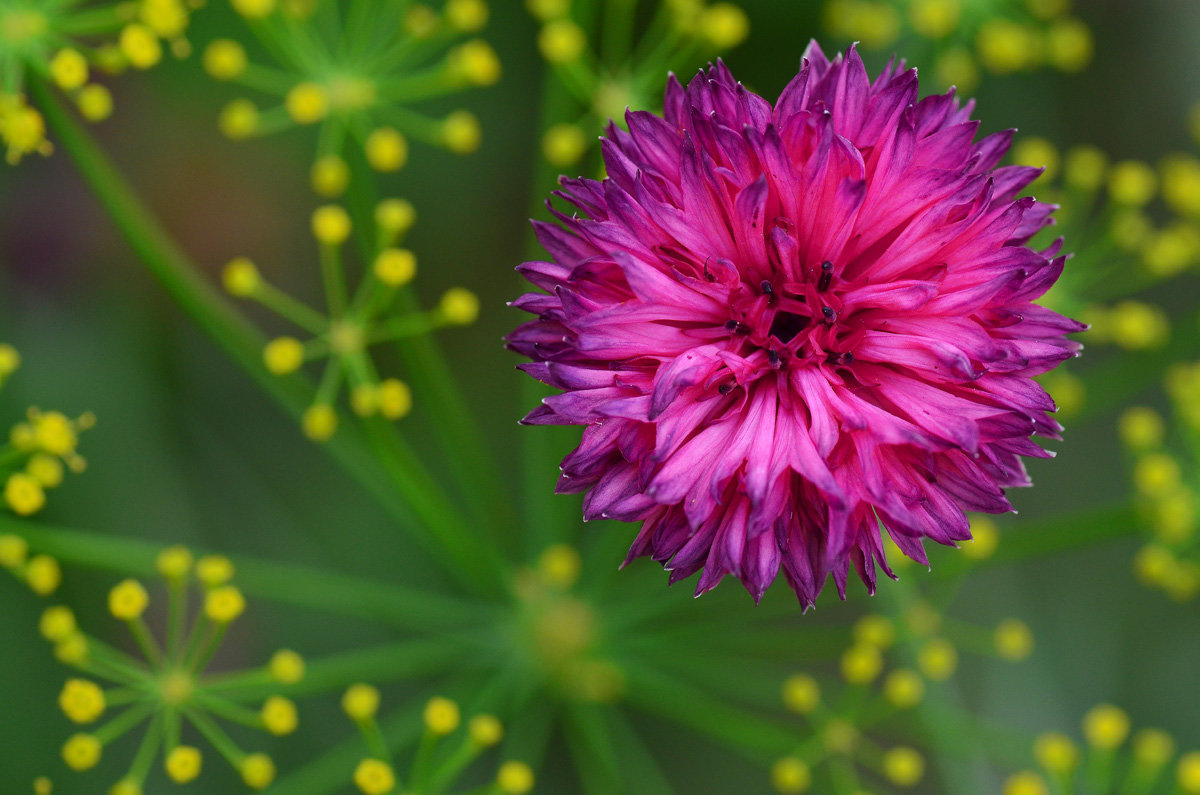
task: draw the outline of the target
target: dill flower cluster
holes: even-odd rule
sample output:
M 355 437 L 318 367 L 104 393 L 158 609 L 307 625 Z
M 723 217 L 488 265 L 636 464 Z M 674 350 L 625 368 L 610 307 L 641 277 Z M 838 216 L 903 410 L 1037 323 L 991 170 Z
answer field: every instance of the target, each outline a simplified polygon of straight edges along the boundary
M 41 510 L 46 502 L 46 492 L 63 484 L 67 470 L 80 474 L 87 464 L 77 451 L 79 433 L 92 427 L 95 422 L 94 416 L 88 412 L 72 420 L 57 410 L 44 412 L 32 406 L 27 412 L 25 420 L 12 427 L 7 443 L 0 445 L 0 477 L 4 480 L 3 497 L 6 508 L 21 516 L 28 516 Z M 0 343 L 0 387 L 20 365 L 20 356 L 12 346 Z
M 1197 467 L 1200 461 L 1200 363 L 1178 363 L 1167 373 L 1166 388 L 1174 409 L 1172 426 L 1154 409 L 1144 406 L 1132 406 L 1121 415 L 1118 427 L 1119 436 L 1130 457 L 1133 486 L 1143 529 L 1149 538 L 1134 558 L 1134 572 L 1144 585 L 1160 589 L 1175 601 L 1188 601 L 1200 594 L 1200 544 L 1197 539 L 1200 493 Z
M 839 39 L 858 41 L 867 50 L 893 49 L 932 52 L 934 82 L 943 86 L 955 85 L 963 92 L 978 85 L 982 71 L 1000 75 L 1049 67 L 1066 72 L 1079 72 L 1088 66 L 1095 49 L 1091 30 L 1082 20 L 1070 14 L 1071 0 L 982 0 L 827 0 L 822 13 L 826 30 Z
M 439 696 L 429 699 L 423 708 L 421 719 L 423 730 L 405 776 L 398 773 L 391 748 L 376 719 L 382 697 L 376 687 L 358 682 L 347 689 L 342 698 L 342 710 L 355 724 L 369 752 L 354 768 L 352 779 L 356 788 L 365 795 L 388 795 L 394 792 L 420 794 L 449 792 L 477 759 L 504 738 L 504 730 L 500 721 L 491 714 L 475 714 L 464 725 L 459 705 L 453 700 Z M 525 763 L 511 760 L 502 763 L 490 785 L 469 791 L 478 795 L 525 795 L 535 784 L 533 770 Z
M 1010 776 L 1003 787 L 1003 795 L 1049 795 L 1056 792 L 1086 792 L 1090 795 L 1117 795 L 1121 793 L 1171 792 L 1180 795 L 1197 795 L 1200 791 L 1200 750 L 1178 754 L 1175 738 L 1161 729 L 1145 728 L 1133 732 L 1130 716 L 1123 710 L 1110 704 L 1099 704 L 1087 712 L 1081 723 L 1083 747 L 1069 735 L 1059 732 L 1049 732 L 1037 737 L 1032 749 L 1038 770 L 1027 769 Z
M 273 374 L 281 376 L 297 372 L 306 362 L 327 359 L 314 402 L 302 416 L 302 430 L 313 441 L 324 441 L 333 436 L 339 423 L 335 404 L 343 385 L 347 385 L 351 409 L 360 417 L 380 416 L 391 421 L 407 416 L 413 403 L 409 385 L 395 378 L 381 379 L 369 354 L 370 347 L 429 332 L 440 327 L 467 325 L 475 321 L 480 308 L 476 295 L 461 286 L 446 290 L 435 308 L 420 312 L 409 286 L 416 275 L 416 254 L 401 245 L 404 235 L 415 221 L 415 210 L 406 200 L 388 199 L 378 203 L 367 229 L 359 232 L 358 241 L 369 262 L 352 297 L 348 289 L 343 253 L 356 231 L 350 213 L 340 205 L 323 205 L 312 214 L 311 230 L 319 249 L 320 267 L 325 290 L 326 312 L 317 311 L 269 284 L 252 261 L 240 256 L 227 264 L 221 278 L 229 294 L 255 301 L 310 336 L 305 342 L 290 335 L 274 337 L 263 350 L 263 365 Z
M 594 13 L 584 4 L 561 0 L 526 0 L 526 7 L 540 24 L 537 42 L 540 53 L 552 69 L 563 90 L 575 101 L 574 120 L 557 122 L 544 132 L 542 146 L 546 161 L 559 168 L 576 164 L 591 149 L 602 126 L 608 119 L 621 119 L 627 107 L 644 107 L 654 104 L 663 72 L 690 64 L 702 55 L 711 57 L 739 46 L 749 34 L 749 21 L 743 10 L 733 3 L 701 0 L 667 0 L 653 3 L 653 17 L 643 29 L 638 26 L 638 3 L 605 0 L 598 12 L 603 18 L 604 40 L 597 42 L 589 39 L 587 19 Z
M 263 753 L 244 751 L 219 724 L 224 721 L 283 737 L 299 726 L 295 703 L 277 694 L 248 705 L 244 693 L 296 684 L 304 675 L 304 662 L 294 651 L 280 650 L 265 667 L 239 672 L 210 673 L 209 665 L 229 625 L 241 616 L 247 607 L 241 591 L 233 585 L 234 567 L 224 556 L 206 556 L 195 560 L 187 548 L 171 546 L 159 555 L 155 565 L 167 588 L 165 639 L 156 638 L 144 616 L 152 600 L 147 588 L 135 579 L 126 579 L 110 589 L 106 603 L 112 617 L 125 624 L 141 656 L 130 654 L 79 627 L 74 613 L 63 604 L 47 608 L 40 621 L 40 634 L 53 646 L 56 659 L 79 672 L 64 683 L 58 705 L 69 720 L 81 728 L 62 745 L 62 759 L 69 768 L 80 773 L 95 768 L 108 746 L 142 726 L 142 737 L 127 773 L 108 791 L 114 795 L 140 795 L 157 758 L 169 780 L 182 784 L 194 780 L 203 772 L 204 752 L 194 743 L 201 738 L 238 772 L 248 788 L 265 789 L 276 777 L 273 761 Z M 199 587 L 201 597 L 194 618 L 189 614 L 193 583 Z
M 96 80 L 97 74 L 115 75 L 128 69 L 149 70 L 163 59 L 164 45 L 181 58 L 190 50 L 185 36 L 191 10 L 187 0 L 124 0 L 120 2 L 90 2 L 86 0 L 0 0 L 0 142 L 6 149 L 6 159 L 13 165 L 27 154 L 48 154 L 53 150 L 46 138 L 46 125 L 39 111 L 26 102 L 25 86 L 29 79 L 52 83 L 72 99 L 83 117 L 96 123 L 111 115 L 113 102 L 109 90 Z
M 489 14 L 485 0 L 447 0 L 437 9 L 423 3 L 376 3 L 369 0 L 329 0 L 317 14 L 318 3 L 265 0 L 233 0 L 233 8 L 248 22 L 247 28 L 277 62 L 271 67 L 254 62 L 243 43 L 231 37 L 210 42 L 203 53 L 203 66 L 211 77 L 275 98 L 279 104 L 261 108 L 248 98 L 236 99 L 225 106 L 218 121 L 223 134 L 235 139 L 263 136 L 297 127 L 317 127 L 317 152 L 311 171 L 312 188 L 320 195 L 332 198 L 342 195 L 350 181 L 349 148 L 360 150 L 370 168 L 382 173 L 398 172 L 408 162 L 410 138 L 462 154 L 473 152 L 481 144 L 480 122 L 467 110 L 456 110 L 441 118 L 429 117 L 412 106 L 499 81 L 502 64 L 489 44 L 473 36 L 485 27 Z

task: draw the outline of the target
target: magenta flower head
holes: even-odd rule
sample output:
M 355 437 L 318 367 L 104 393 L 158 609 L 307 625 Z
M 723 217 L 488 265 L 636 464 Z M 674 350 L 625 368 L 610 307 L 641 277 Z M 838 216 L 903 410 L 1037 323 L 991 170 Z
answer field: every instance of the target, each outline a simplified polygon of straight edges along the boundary
M 1051 221 L 1053 206 L 1017 196 L 1041 170 L 997 164 L 1010 144 L 1011 130 L 975 139 L 979 124 L 951 92 L 918 100 L 917 72 L 893 63 L 872 83 L 855 49 L 830 61 L 814 42 L 775 106 L 741 86 L 720 62 L 683 86 L 669 78 L 663 116 L 628 111 L 628 132 L 611 125 L 602 146 L 608 179 L 562 179 L 559 195 L 581 212 L 534 226 L 552 260 L 525 263 L 517 269 L 539 288 L 513 303 L 537 317 L 510 334 L 509 347 L 533 360 L 520 368 L 561 390 L 526 417 L 525 423 L 585 425 L 580 446 L 563 461 L 559 492 L 585 491 L 584 516 L 642 522 L 628 559 L 645 554 L 666 565 L 673 583 L 701 570 L 698 595 L 732 573 L 758 600 L 780 571 L 807 608 L 831 573 L 843 598 L 851 562 L 873 593 L 877 562 L 891 577 L 881 539 L 885 531 L 905 555 L 925 564 L 924 538 L 948 545 L 971 538 L 965 511 L 1011 511 L 1004 488 L 1030 485 L 1021 456 L 1049 457 L 1030 435 L 1059 439 L 1053 401 L 1031 378 L 1076 355 L 1081 346 L 1065 337 L 1085 327 L 1035 304 L 1062 272 L 1061 241 L 1040 252 L 1026 243 Z

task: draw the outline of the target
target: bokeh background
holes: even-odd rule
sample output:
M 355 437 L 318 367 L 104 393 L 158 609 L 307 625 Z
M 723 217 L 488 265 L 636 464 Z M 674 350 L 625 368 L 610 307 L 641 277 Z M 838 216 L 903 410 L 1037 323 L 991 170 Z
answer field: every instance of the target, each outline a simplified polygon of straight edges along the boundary
M 138 264 L 65 155 L 0 169 L 0 338 L 21 350 L 24 367 L 0 395 L 2 416 L 15 423 L 27 405 L 97 414 L 99 421 L 81 443 L 90 468 L 57 491 L 41 518 L 48 523 L 130 537 L 289 560 L 419 586 L 431 576 L 396 539 L 388 519 L 191 324 Z M 1079 716 L 1099 700 L 1122 704 L 1138 724 L 1161 726 L 1186 747 L 1200 747 L 1197 603 L 1177 603 L 1137 584 L 1129 564 L 1141 542 L 1128 537 L 976 573 L 956 601 L 956 616 L 987 625 L 1010 613 L 1028 621 L 1037 639 L 1037 654 L 1019 666 L 978 666 L 959 677 L 965 705 L 982 720 L 1030 732 L 1077 728 Z M 466 284 L 483 298 L 480 322 L 440 337 L 501 466 L 515 472 L 515 443 L 522 407 L 514 358 L 500 341 L 520 316 L 504 304 L 520 291 L 513 269 L 528 249 L 530 192 L 540 144 L 535 122 L 545 65 L 536 50 L 537 25 L 518 0 L 495 0 L 486 36 L 501 56 L 505 74 L 498 86 L 455 99 L 480 116 L 485 133 L 481 150 L 465 158 L 428 147 L 417 148 L 405 170 L 383 180 L 384 190 L 411 199 L 421 218 L 407 240 L 422 262 L 417 290 L 429 305 L 450 285 Z M 95 133 L 183 247 L 215 279 L 230 257 L 249 254 L 271 281 L 314 301 L 320 290 L 307 218 L 318 201 L 307 188 L 312 132 L 302 129 L 264 141 L 232 142 L 216 133 L 216 118 L 231 89 L 202 76 L 194 57 L 112 83 L 119 111 Z M 1093 30 L 1096 53 L 1087 69 L 1071 73 L 1045 69 L 983 78 L 974 92 L 984 133 L 1012 126 L 1060 145 L 1093 143 L 1113 157 L 1155 161 L 1167 152 L 1196 150 L 1187 130 L 1189 110 L 1200 98 L 1200 5 L 1190 0 L 1076 0 L 1075 14 Z M 53 704 L 65 674 L 33 632 L 40 607 L 13 578 L 0 577 L 0 792 L 22 793 L 36 774 L 55 773 L 57 792 L 97 792 L 105 776 L 66 777 L 55 750 L 71 728 Z M 1130 491 L 1128 464 L 1114 433 L 1118 411 L 1091 382 L 1084 399 L 1101 407 L 1069 425 L 1056 460 L 1031 465 L 1037 488 L 1014 496 L 1021 515 L 1003 519 L 1002 526 L 1121 502 Z M 725 57 L 738 78 L 772 98 L 791 77 L 807 39 L 818 35 L 828 51 L 848 43 L 826 32 L 821 4 L 812 0 L 742 0 L 752 26 L 748 40 Z M 255 603 L 222 649 L 217 665 L 252 666 L 283 644 L 313 655 L 383 640 L 385 631 L 345 620 L 323 620 L 267 603 Z M 687 733 L 646 718 L 641 728 L 656 738 L 655 753 L 688 792 L 769 792 L 766 774 Z M 307 725 L 332 727 L 268 745 L 282 770 L 348 734 L 332 697 L 304 715 Z M 93 627 L 112 626 L 102 603 L 113 576 L 71 569 L 61 597 Z M 196 45 L 238 32 L 240 23 L 220 1 L 195 16 L 189 37 Z M 1146 298 L 1190 319 L 1199 293 L 1194 275 L 1186 275 Z M 801 633 L 847 609 L 827 592 L 818 611 L 783 623 L 779 631 Z M 1093 345 L 1072 369 L 1079 374 L 1139 354 Z M 542 792 L 568 792 L 575 788 L 551 752 Z M 1200 354 L 1199 329 L 1182 321 L 1170 332 L 1187 356 Z M 186 792 L 227 792 L 232 780 L 214 770 Z M 418 437 L 434 431 L 418 404 L 406 427 Z M 887 49 L 864 53 L 872 73 L 887 61 Z M 630 527 L 594 524 L 588 532 L 633 535 Z M 1138 400 L 1166 406 L 1153 384 Z M 686 585 L 666 592 L 662 598 L 688 601 Z M 929 76 L 919 47 L 909 59 Z M 255 316 L 265 329 L 279 331 L 270 317 Z M 923 791 L 943 791 L 934 777 Z

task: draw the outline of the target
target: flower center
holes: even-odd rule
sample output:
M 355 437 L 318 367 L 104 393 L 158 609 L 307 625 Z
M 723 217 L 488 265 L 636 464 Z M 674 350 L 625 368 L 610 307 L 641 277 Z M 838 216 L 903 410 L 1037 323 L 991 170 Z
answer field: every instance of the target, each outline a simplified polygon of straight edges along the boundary
M 330 330 L 330 347 L 336 354 L 347 355 L 354 354 L 361 350 L 364 344 L 364 335 L 361 327 L 349 321 L 340 321 L 333 324 Z
M 327 87 L 331 106 L 336 110 L 342 112 L 351 112 L 368 108 L 376 102 L 377 96 L 376 89 L 372 82 L 364 78 L 353 76 L 339 76 L 328 80 Z
M 164 704 L 172 706 L 178 706 L 188 701 L 194 691 L 194 681 L 190 674 L 180 670 L 173 670 L 166 673 L 159 682 L 161 698 Z

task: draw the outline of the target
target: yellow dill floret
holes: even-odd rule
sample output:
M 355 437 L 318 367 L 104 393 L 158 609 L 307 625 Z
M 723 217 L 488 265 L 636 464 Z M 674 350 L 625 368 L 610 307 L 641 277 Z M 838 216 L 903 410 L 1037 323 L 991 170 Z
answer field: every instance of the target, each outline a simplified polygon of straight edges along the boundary
M 1002 658 L 1012 661 L 1019 661 L 1028 658 L 1032 653 L 1034 646 L 1034 637 L 1028 625 L 1018 619 L 1010 618 L 998 623 L 993 635 L 993 640 L 996 651 Z
M 806 674 L 794 674 L 785 680 L 782 687 L 782 698 L 785 708 L 802 715 L 811 713 L 820 704 L 820 690 L 818 682 L 812 677 Z
M 289 685 L 295 684 L 303 680 L 305 673 L 305 663 L 303 657 L 293 650 L 287 649 L 281 649 L 274 654 L 268 664 L 268 672 L 274 680 L 282 684 Z
M 885 752 L 883 759 L 883 773 L 892 783 L 902 787 L 913 787 L 923 778 L 925 766 L 923 757 L 914 749 L 907 747 L 896 747 Z
M 225 267 L 222 273 L 222 282 L 225 289 L 229 294 L 238 297 L 248 297 L 254 294 L 260 286 L 262 282 L 260 274 L 254 263 L 246 257 L 237 257 L 230 261 Z
M 330 104 L 329 94 L 326 88 L 315 83 L 309 82 L 303 82 L 293 87 L 285 96 L 285 108 L 290 117 L 298 124 L 314 124 L 322 120 L 328 115 Z
M 1133 406 L 1124 411 L 1118 420 L 1118 435 L 1122 442 L 1131 449 L 1137 451 L 1146 451 L 1161 446 L 1165 435 L 1165 424 L 1160 414 L 1152 408 L 1141 406 Z
M 300 368 L 304 361 L 305 352 L 303 343 L 291 336 L 281 336 L 270 341 L 263 349 L 263 362 L 268 371 L 276 375 L 286 375 L 294 372 Z
M 51 60 L 48 66 L 52 80 L 61 88 L 70 91 L 81 87 L 88 81 L 89 69 L 86 58 L 79 52 L 72 48 L 65 48 L 57 53 Z
M 354 770 L 353 780 L 358 789 L 366 795 L 386 795 L 395 789 L 395 776 L 393 768 L 387 763 L 378 759 L 368 758 L 360 761 Z
M 1032 771 L 1021 771 L 1008 778 L 1003 786 L 1003 795 L 1049 795 L 1049 790 L 1044 780 L 1036 773 Z
M 7 146 L 6 159 L 10 164 L 17 164 L 24 155 L 35 153 L 47 155 L 53 150 L 45 138 L 46 130 L 44 118 L 37 110 L 26 105 L 23 99 L 15 99 L 0 95 L 0 140 Z
M 15 569 L 21 566 L 26 562 L 28 554 L 28 544 L 23 537 L 11 534 L 2 534 L 0 538 L 0 566 L 11 569 Z
M 1046 57 L 1051 65 L 1062 71 L 1075 72 L 1082 70 L 1089 64 L 1093 56 L 1094 44 L 1092 33 L 1086 24 L 1075 18 L 1067 18 L 1054 23 L 1046 33 Z
M 248 138 L 257 131 L 259 123 L 259 112 L 256 106 L 248 99 L 236 99 L 225 105 L 218 118 L 218 126 L 223 135 L 231 139 L 236 140 Z
M 919 600 L 910 605 L 905 611 L 904 619 L 912 633 L 919 636 L 930 636 L 939 631 L 942 621 L 941 613 L 929 603 L 923 600 Z
M 473 292 L 461 287 L 455 287 L 446 291 L 439 302 L 438 311 L 447 322 L 456 325 L 467 325 L 475 321 L 479 312 L 479 300 Z
M 35 779 L 33 783 L 33 787 L 34 795 L 52 795 L 53 789 L 53 783 L 48 777 L 42 776 Z
M 802 793 L 808 790 L 811 785 L 811 772 L 807 764 L 795 757 L 784 757 L 779 759 L 773 764 L 771 772 L 771 783 L 777 791 L 783 793 Z
M 68 767 L 77 772 L 82 772 L 92 768 L 99 762 L 102 752 L 102 744 L 96 737 L 86 734 L 76 734 L 69 738 L 62 748 L 61 756 Z
M 192 553 L 185 546 L 177 545 L 163 550 L 156 558 L 156 569 L 163 578 L 171 582 L 178 582 L 186 579 L 191 570 L 193 563 Z
M 1156 500 L 1153 509 L 1155 525 L 1154 532 L 1159 538 L 1168 543 L 1181 544 L 1191 539 L 1195 532 L 1197 513 L 1197 500 L 1193 493 L 1185 489 L 1178 489 Z
M 276 5 L 276 0 L 231 0 L 231 4 L 236 12 L 245 17 L 252 19 L 257 19 L 265 17 L 272 13 L 275 9 Z
M 244 47 L 239 42 L 228 39 L 219 39 L 211 42 L 205 50 L 202 60 L 205 71 L 214 78 L 220 80 L 232 80 L 242 75 L 247 67 L 248 61 Z
M 877 678 L 883 669 L 883 659 L 879 649 L 874 645 L 856 644 L 843 653 L 841 660 L 841 671 L 845 680 L 852 684 L 867 684 Z
M 853 628 L 853 637 L 857 643 L 874 646 L 882 651 L 889 648 L 895 640 L 895 627 L 891 620 L 878 614 L 870 614 L 858 619 Z
M 55 644 L 54 653 L 55 657 L 61 662 L 68 665 L 81 665 L 89 659 L 89 648 L 87 638 L 81 633 L 76 631 L 71 633 Z
M 26 566 L 24 575 L 28 587 L 36 594 L 40 596 L 48 596 L 57 590 L 62 580 L 61 569 L 57 560 L 47 555 L 39 554 L 30 559 Z
M 169 779 L 178 784 L 187 784 L 198 777 L 202 768 L 202 754 L 199 749 L 191 746 L 179 745 L 169 751 L 164 760 L 164 767 Z
M 488 8 L 486 3 L 481 0 L 448 0 L 444 9 L 444 13 L 447 24 L 452 28 L 460 32 L 471 33 L 481 30 L 486 24 L 488 20 Z
M 143 614 L 149 603 L 149 596 L 145 589 L 137 580 L 128 579 L 111 588 L 108 598 L 108 605 L 110 613 L 115 617 L 121 620 L 133 620 L 138 618 Z
M 555 544 L 546 548 L 538 558 L 538 572 L 544 582 L 561 589 L 570 588 L 578 579 L 581 568 L 581 563 L 578 551 L 573 547 L 567 544 Z
M 10 475 L 5 483 L 4 496 L 6 504 L 18 515 L 27 516 L 37 512 L 44 507 L 46 500 L 43 487 L 35 478 L 25 472 L 18 472 Z
M 1200 259 L 1200 231 L 1190 222 L 1175 222 L 1148 237 L 1143 246 L 1142 259 L 1147 271 L 1156 276 L 1165 278 L 1179 274 Z
M 26 473 L 45 489 L 58 487 L 63 482 L 65 474 L 62 461 L 58 458 L 46 453 L 37 453 L 30 457 L 25 466 Z
M 378 389 L 374 384 L 359 384 L 352 389 L 349 396 L 351 407 L 355 414 L 362 417 L 368 417 L 377 413 L 379 408 Z
M 304 411 L 301 420 L 301 428 L 306 437 L 313 441 L 320 442 L 327 441 L 335 434 L 338 426 L 338 418 L 335 410 L 327 404 L 315 404 Z
M 555 19 L 543 25 L 538 36 L 538 47 L 544 58 L 552 64 L 565 64 L 576 60 L 583 55 L 587 47 L 586 34 L 580 26 L 568 19 Z
M 1200 159 L 1188 154 L 1175 153 L 1164 158 L 1158 166 L 1162 180 L 1162 192 L 1164 201 L 1170 208 L 1183 215 L 1195 216 L 1200 215 Z
M 452 700 L 442 697 L 433 697 L 427 702 L 423 714 L 423 718 L 426 728 L 432 733 L 438 735 L 447 735 L 456 730 L 460 722 L 460 711 L 458 705 Z
M 543 156 L 553 165 L 561 167 L 572 165 L 578 161 L 587 150 L 588 140 L 583 130 L 578 125 L 567 123 L 560 123 L 549 128 L 543 137 L 542 144 Z
M 299 717 L 296 705 L 290 700 L 281 696 L 271 696 L 264 703 L 260 711 L 260 717 L 266 730 L 270 733 L 277 736 L 283 736 L 293 733 L 298 726 Z
M 274 764 L 270 757 L 262 753 L 252 753 L 243 758 L 240 764 L 240 773 L 245 784 L 253 789 L 264 789 L 272 784 L 276 773 Z
M 731 3 L 718 2 L 704 9 L 698 19 L 698 30 L 701 36 L 718 49 L 724 50 L 735 47 L 743 42 L 749 34 L 750 22 L 745 12 L 739 7 Z
M 503 725 L 494 715 L 483 714 L 472 717 L 468 724 L 468 736 L 475 745 L 482 747 L 488 747 L 496 745 L 503 739 L 504 733 Z
M 822 739 L 824 747 L 831 753 L 848 754 L 852 752 L 859 736 L 858 730 L 844 718 L 834 718 L 827 722 L 822 732 Z
M 570 10 L 570 0 L 525 0 L 525 6 L 529 13 L 542 23 L 564 16 Z
M 1133 559 L 1133 565 L 1134 571 L 1139 581 L 1148 586 L 1157 586 L 1166 580 L 1169 572 L 1173 570 L 1178 564 L 1172 552 L 1166 548 L 1153 543 L 1141 548 Z
M 416 273 L 416 257 L 409 249 L 387 248 L 380 252 L 373 264 L 373 271 L 376 277 L 384 284 L 395 287 L 402 286 L 412 281 Z
M 496 785 L 504 795 L 523 795 L 533 788 L 535 781 L 533 770 L 526 764 L 518 761 L 507 761 L 502 764 L 497 772 Z
M 1180 487 L 1182 475 L 1178 462 L 1166 453 L 1150 453 L 1140 458 L 1134 466 L 1133 479 L 1136 487 L 1140 493 L 1151 498 L 1164 497 Z
M 314 163 L 310 172 L 310 183 L 313 189 L 317 194 L 330 198 L 335 198 L 343 194 L 347 188 L 350 180 L 350 170 L 348 165 L 341 157 L 331 154 L 318 158 Z
M 406 12 L 403 21 L 403 27 L 406 33 L 416 38 L 426 38 L 437 32 L 440 25 L 439 15 L 427 5 L 419 3 L 413 3 Z
M 471 112 L 464 110 L 459 110 L 449 114 L 441 123 L 441 139 L 444 146 L 452 152 L 459 154 L 468 154 L 478 150 L 482 140 L 482 130 L 478 120 Z
M 940 39 L 955 30 L 958 25 L 962 10 L 960 0 L 915 0 L 909 7 L 910 24 L 915 32 L 924 37 L 932 39 Z
M 245 600 L 240 590 L 230 585 L 225 585 L 210 590 L 205 594 L 204 613 L 211 621 L 221 624 L 226 624 L 236 620 L 245 610 Z
M 492 86 L 500 79 L 502 72 L 501 62 L 493 48 L 484 40 L 472 40 L 461 45 L 450 52 L 447 58 L 447 62 L 453 74 L 459 79 L 470 85 L 479 86 Z
M 62 413 L 54 411 L 42 413 L 30 408 L 29 415 L 30 421 L 27 432 L 25 428 L 14 428 L 13 442 L 24 449 L 39 449 L 55 455 L 68 456 L 74 452 L 78 442 L 75 424 Z
M 910 708 L 920 702 L 925 692 L 924 682 L 916 672 L 908 669 L 899 669 L 890 673 L 885 679 L 883 689 L 884 695 L 887 701 L 897 708 Z
M 1056 775 L 1064 775 L 1070 773 L 1080 762 L 1080 753 L 1078 747 L 1074 741 L 1066 735 L 1058 732 L 1051 732 L 1040 735 L 1036 740 L 1033 749 L 1035 759 L 1042 768 Z
M 988 20 L 980 29 L 975 42 L 979 58 L 984 67 L 993 72 L 1000 74 L 1010 73 L 1035 66 L 1041 55 L 1038 41 L 1034 32 L 1025 26 L 1003 18 Z
M 1127 160 L 1115 163 L 1109 174 L 1108 185 L 1110 198 L 1116 203 L 1132 207 L 1140 207 L 1148 203 L 1153 197 L 1157 189 L 1157 177 L 1153 169 L 1146 163 L 1134 160 Z
M 10 375 L 18 369 L 21 363 L 21 358 L 19 353 L 12 345 L 5 343 L 0 343 L 0 380 Z
M 408 143 L 404 136 L 394 128 L 388 127 L 383 127 L 373 131 L 366 139 L 364 147 L 365 155 L 369 165 L 378 172 L 392 172 L 400 170 L 407 163 L 408 153 Z
M 1116 706 L 1101 704 L 1091 709 L 1084 717 L 1082 724 L 1084 737 L 1091 746 L 1103 750 L 1115 749 L 1123 743 L 1130 731 L 1130 721 L 1128 715 Z
M 143 0 L 140 9 L 140 19 L 160 36 L 169 39 L 178 39 L 185 31 L 189 23 L 188 10 L 182 0 Z
M 958 658 L 956 648 L 948 641 L 941 638 L 936 638 L 927 642 L 920 648 L 917 658 L 918 667 L 927 678 L 934 681 L 945 681 L 953 675 L 957 667 Z
M 77 629 L 77 624 L 74 613 L 69 607 L 58 605 L 47 608 L 42 614 L 39 620 L 39 633 L 48 641 L 54 643 L 60 642 L 75 633 Z
M 162 46 L 155 32 L 145 25 L 138 23 L 127 24 L 121 31 L 118 40 L 118 45 L 129 64 L 138 69 L 149 69 L 161 61 L 162 55 Z
M 1126 251 L 1135 251 L 1141 248 L 1145 241 L 1153 231 L 1153 225 L 1150 219 L 1142 212 L 1135 210 L 1126 210 L 1115 213 L 1109 225 L 1108 231 L 1111 238 L 1118 247 Z
M 215 588 L 225 584 L 234 578 L 235 570 L 233 564 L 228 558 L 222 555 L 207 555 L 200 558 L 196 563 L 195 571 L 198 581 L 207 588 Z
M 1158 307 L 1138 301 L 1126 300 L 1120 302 L 1113 307 L 1107 319 L 1107 329 L 1110 339 L 1119 346 L 1131 350 L 1140 350 L 1160 346 L 1166 342 L 1170 333 L 1169 319 L 1165 311 Z
M 991 556 L 999 545 L 999 530 L 995 522 L 988 517 L 980 516 L 973 516 L 970 520 L 971 541 L 962 544 L 962 553 L 967 557 L 974 560 L 982 560 Z
M 108 795 L 143 795 L 143 791 L 141 785 L 133 780 L 127 779 L 123 779 L 112 786 L 108 791 Z
M 1176 778 L 1180 788 L 1188 795 L 1197 795 L 1200 791 L 1200 752 L 1193 751 L 1185 754 L 1179 758 L 1176 770 Z
M 341 701 L 341 705 L 346 715 L 351 719 L 360 723 L 372 720 L 378 711 L 380 700 L 380 694 L 377 688 L 364 683 L 357 683 L 349 687 L 345 692 Z
M 1064 180 L 1068 186 L 1077 190 L 1088 192 L 1096 191 L 1105 181 L 1108 157 L 1099 147 L 1087 145 L 1079 145 L 1068 150 L 1064 162 Z
M 106 702 L 104 694 L 100 687 L 92 681 L 81 679 L 68 679 L 58 697 L 59 707 L 68 719 L 78 724 L 91 723 L 100 717 L 106 709 Z
M 970 91 L 979 83 L 980 75 L 978 62 L 971 52 L 963 47 L 950 47 L 935 60 L 935 74 L 938 82 L 944 86 L 955 86 L 962 92 Z
M 1176 566 L 1168 569 L 1161 584 L 1161 586 L 1169 597 L 1176 602 L 1188 602 L 1200 592 L 1200 566 L 1190 561 L 1182 561 Z
M 377 205 L 374 213 L 376 225 L 392 239 L 408 231 L 416 221 L 416 211 L 412 204 L 407 200 L 395 198 L 390 198 L 382 201 Z
M 1136 763 L 1149 767 L 1159 767 L 1166 764 L 1175 755 L 1176 747 L 1173 739 L 1167 732 L 1157 729 L 1148 728 L 1137 731 L 1132 740 L 1132 754 Z
M 1028 137 L 1017 140 L 1012 149 L 1012 159 L 1015 164 L 1020 165 L 1044 168 L 1043 179 L 1047 182 L 1052 181 L 1057 174 L 1059 165 L 1059 154 L 1057 148 L 1048 140 L 1038 137 Z
M 325 205 L 314 211 L 311 221 L 311 225 L 314 236 L 320 243 L 331 246 L 341 245 L 349 236 L 352 230 L 352 223 L 349 215 L 343 207 L 336 205 Z

